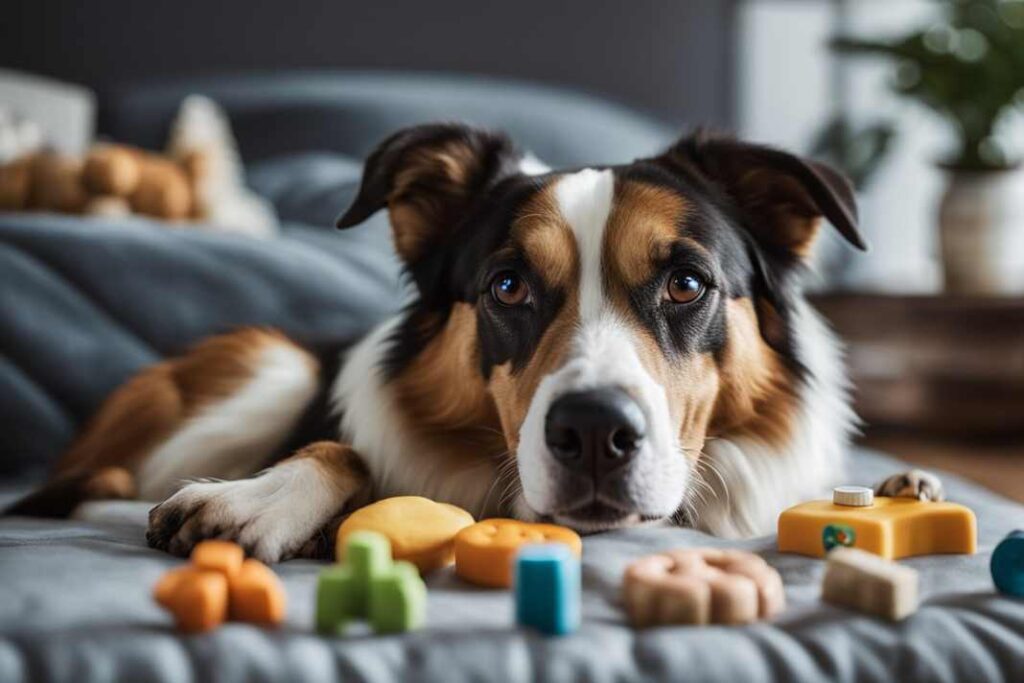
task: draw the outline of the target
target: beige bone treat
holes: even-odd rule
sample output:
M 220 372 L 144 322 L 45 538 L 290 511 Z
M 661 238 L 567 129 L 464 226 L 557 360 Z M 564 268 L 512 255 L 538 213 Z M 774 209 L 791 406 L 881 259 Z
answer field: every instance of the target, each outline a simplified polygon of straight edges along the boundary
M 892 620 L 900 620 L 916 611 L 918 599 L 918 574 L 916 570 L 856 548 L 837 547 L 827 555 L 827 565 L 822 584 L 822 599 L 828 602 Z
M 640 558 L 627 568 L 623 582 L 623 596 L 627 611 L 634 626 L 639 627 L 668 624 L 745 624 L 775 616 L 784 609 L 785 599 L 782 581 L 778 572 L 757 555 L 745 551 L 705 548 L 672 551 Z

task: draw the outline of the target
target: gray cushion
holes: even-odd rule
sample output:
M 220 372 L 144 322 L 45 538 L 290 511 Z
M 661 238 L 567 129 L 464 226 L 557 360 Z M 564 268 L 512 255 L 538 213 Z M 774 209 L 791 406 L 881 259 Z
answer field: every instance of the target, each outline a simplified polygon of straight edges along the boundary
M 274 567 L 285 580 L 289 603 L 287 622 L 279 631 L 232 623 L 209 635 L 183 637 L 173 630 L 170 620 L 149 595 L 160 574 L 181 562 L 144 546 L 145 504 L 124 504 L 103 522 L 58 522 L 13 518 L 0 519 L 0 681 L 7 683 L 59 681 L 218 681 L 222 682 L 295 681 L 611 681 L 656 680 L 785 683 L 922 681 L 1024 682 L 1024 601 L 997 596 L 986 567 L 994 543 L 1024 518 L 1024 508 L 947 475 L 945 479 L 951 498 L 971 506 L 978 513 L 980 544 L 978 555 L 921 557 L 904 561 L 921 572 L 924 603 L 916 615 L 894 625 L 819 602 L 823 561 L 775 553 L 773 537 L 734 544 L 679 528 L 632 529 L 585 538 L 583 627 L 575 636 L 548 638 L 514 627 L 510 592 L 474 588 L 458 580 L 449 568 L 429 577 L 428 619 L 424 630 L 405 636 L 374 636 L 358 630 L 349 637 L 322 637 L 312 632 L 315 580 L 324 563 L 291 560 Z M 623 566 L 643 553 L 695 544 L 740 547 L 758 551 L 783 574 L 789 607 L 774 623 L 742 627 L 670 627 L 638 632 L 628 627 L 617 599 Z M 907 466 L 864 451 L 854 456 L 851 483 L 866 484 Z

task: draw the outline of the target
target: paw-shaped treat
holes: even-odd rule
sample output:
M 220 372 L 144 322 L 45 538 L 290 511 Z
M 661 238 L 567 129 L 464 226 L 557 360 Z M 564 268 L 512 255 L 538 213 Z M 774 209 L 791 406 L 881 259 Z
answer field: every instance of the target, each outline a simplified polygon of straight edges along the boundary
M 785 598 L 781 576 L 759 556 L 745 551 L 705 548 L 674 550 L 641 558 L 627 568 L 623 581 L 623 597 L 628 614 L 635 627 L 671 624 L 747 624 L 762 619 L 772 618 L 785 608 Z
M 343 562 L 321 572 L 318 581 L 316 611 L 316 627 L 323 633 L 342 633 L 353 620 L 367 620 L 376 633 L 411 631 L 421 625 L 425 619 L 427 590 L 414 565 L 406 561 L 393 562 L 388 539 L 380 533 L 369 531 L 357 531 L 347 536 Z
M 388 498 L 356 510 L 338 528 L 336 548 L 338 561 L 343 561 L 347 540 L 356 531 L 372 531 L 385 536 L 390 543 L 392 558 L 396 561 L 408 561 L 415 565 L 420 572 L 424 574 L 449 565 L 454 561 L 454 538 L 460 530 L 473 524 L 475 520 L 469 513 L 456 506 L 435 502 L 426 498 L 413 496 Z
M 514 565 L 517 552 L 524 545 L 559 543 L 566 545 L 578 558 L 582 552 L 581 538 L 571 529 L 555 525 L 530 523 L 507 519 L 487 519 L 462 529 L 455 538 L 456 573 L 465 580 L 485 587 L 504 588 L 512 586 Z
M 171 612 L 179 629 L 188 632 L 200 632 L 215 628 L 228 619 L 266 625 L 276 625 L 283 621 L 286 603 L 284 590 L 277 576 L 266 566 L 254 559 L 245 560 L 242 548 L 236 544 L 225 541 L 210 540 L 198 544 L 193 551 L 189 565 L 171 571 L 163 576 L 154 589 L 155 600 Z

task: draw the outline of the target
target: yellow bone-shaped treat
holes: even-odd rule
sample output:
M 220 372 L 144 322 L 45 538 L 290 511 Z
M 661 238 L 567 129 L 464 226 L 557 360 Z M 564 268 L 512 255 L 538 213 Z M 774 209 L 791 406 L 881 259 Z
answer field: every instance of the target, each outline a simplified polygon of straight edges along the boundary
M 834 547 L 855 547 L 889 559 L 931 554 L 972 554 L 976 552 L 977 526 L 974 513 L 964 506 L 946 502 L 924 502 L 908 498 L 875 497 L 871 503 L 863 506 L 840 505 L 826 500 L 811 501 L 789 508 L 780 515 L 778 522 L 778 551 L 821 557 Z

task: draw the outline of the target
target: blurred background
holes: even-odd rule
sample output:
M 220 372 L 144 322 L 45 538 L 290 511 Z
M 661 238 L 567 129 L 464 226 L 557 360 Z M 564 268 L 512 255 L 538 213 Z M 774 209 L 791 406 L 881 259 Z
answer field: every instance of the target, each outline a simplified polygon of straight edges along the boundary
M 925 465 L 953 469 L 1024 501 L 1024 176 L 1018 166 L 1024 149 L 1024 3 L 1018 0 L 639 0 L 624 2 L 525 0 L 501 4 L 464 0 L 350 2 L 326 0 L 179 2 L 9 0 L 0 34 L 0 161 L 11 161 L 43 144 L 69 155 L 82 155 L 95 139 L 110 139 L 156 150 L 163 145 L 174 108 L 184 94 L 203 91 L 225 106 L 246 167 L 280 152 L 313 149 L 312 132 L 326 130 L 347 140 L 345 151 L 359 158 L 376 142 L 376 127 L 434 113 L 498 121 L 552 163 L 584 163 L 564 134 L 530 124 L 541 113 L 587 135 L 608 129 L 594 144 L 595 161 L 625 161 L 613 157 L 697 125 L 708 125 L 827 160 L 845 170 L 857 183 L 863 230 L 873 248 L 867 255 L 853 253 L 826 236 L 816 256 L 815 302 L 848 343 L 858 411 L 865 420 L 863 442 Z M 387 99 L 370 126 L 355 105 L 324 110 L 302 103 L 278 118 L 259 93 L 287 93 L 295 101 Z M 620 126 L 601 123 L 625 109 L 636 113 Z M 122 204 L 97 202 L 95 211 L 121 212 Z M 286 137 L 290 150 L 275 147 Z

